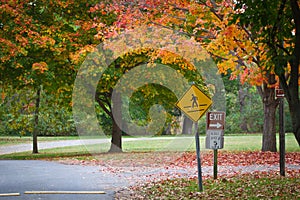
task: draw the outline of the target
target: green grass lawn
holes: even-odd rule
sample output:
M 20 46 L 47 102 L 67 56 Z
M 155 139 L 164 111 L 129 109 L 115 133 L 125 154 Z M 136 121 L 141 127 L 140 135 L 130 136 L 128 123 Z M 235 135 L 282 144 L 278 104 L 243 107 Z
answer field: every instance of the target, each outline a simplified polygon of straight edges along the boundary
M 180 136 L 176 137 L 169 137 L 152 137 L 152 140 L 127 141 L 123 142 L 123 151 L 128 152 L 170 151 L 195 151 L 195 141 L 194 137 L 184 137 Z M 35 159 L 51 157 L 77 156 L 84 155 L 99 153 L 103 153 L 108 151 L 110 147 L 110 143 L 100 144 L 91 145 L 83 146 L 85 145 L 66 147 L 41 150 L 40 149 L 39 154 L 33 155 L 31 151 L 27 152 L 17 153 L 6 155 L 0 155 L 0 159 Z M 244 135 L 225 135 L 225 140 L 224 149 L 219 150 L 232 151 L 259 151 L 261 148 L 261 143 L 262 137 L 258 134 L 252 134 Z M 294 134 L 286 134 L 286 152 L 300 152 L 300 149 L 293 135 Z M 31 142 L 31 138 L 18 138 L 9 138 L 3 143 L 1 145 L 17 144 Z M 50 141 L 72 139 L 79 139 L 79 137 L 40 137 L 38 141 Z M 210 151 L 209 149 L 205 149 L 205 136 L 200 136 L 200 143 L 201 151 Z M 5 139 L 2 136 L 1 139 Z M 126 138 L 131 138 L 129 137 L 123 137 Z
M 165 138 L 161 140 L 145 141 L 134 141 L 126 142 L 122 145 L 125 151 L 169 151 L 167 150 L 176 151 L 191 151 L 195 150 L 195 140 L 193 136 L 188 138 L 184 137 L 176 137 L 175 139 L 173 138 L 167 139 Z M 261 150 L 262 142 L 262 136 L 258 134 L 250 134 L 248 135 L 234 135 L 224 136 L 225 139 L 224 144 L 224 148 L 221 150 L 236 151 L 257 151 Z M 300 149 L 293 135 L 288 133 L 286 136 L 286 151 L 295 152 L 300 151 Z M 200 148 L 205 151 L 205 136 L 200 136 Z M 279 141 L 277 141 L 277 145 L 279 150 Z

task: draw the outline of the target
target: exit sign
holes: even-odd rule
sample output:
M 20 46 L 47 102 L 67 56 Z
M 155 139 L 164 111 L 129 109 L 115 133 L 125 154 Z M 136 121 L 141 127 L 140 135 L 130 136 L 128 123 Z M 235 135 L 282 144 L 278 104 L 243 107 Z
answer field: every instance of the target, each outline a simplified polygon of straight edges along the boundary
M 219 111 L 215 112 L 208 112 L 207 115 L 207 125 L 206 129 L 209 130 L 224 130 L 225 124 L 225 112 Z
M 209 149 L 215 149 L 213 150 L 222 149 L 224 146 L 224 138 L 225 118 L 225 112 L 220 111 L 217 111 L 213 112 L 207 112 L 207 116 L 206 117 L 207 121 L 206 134 L 206 148 Z
M 284 98 L 285 97 L 284 90 L 282 89 L 275 89 L 275 97 L 278 98 Z

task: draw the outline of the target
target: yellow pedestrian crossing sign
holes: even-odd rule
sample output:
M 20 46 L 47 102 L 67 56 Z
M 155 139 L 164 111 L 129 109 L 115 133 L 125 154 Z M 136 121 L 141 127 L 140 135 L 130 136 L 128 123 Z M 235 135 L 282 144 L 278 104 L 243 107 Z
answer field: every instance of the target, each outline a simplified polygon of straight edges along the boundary
M 186 92 L 182 97 L 176 104 L 177 107 L 181 110 L 191 119 L 195 122 L 196 122 L 202 117 L 212 104 L 212 100 L 205 94 L 195 85 L 192 85 Z

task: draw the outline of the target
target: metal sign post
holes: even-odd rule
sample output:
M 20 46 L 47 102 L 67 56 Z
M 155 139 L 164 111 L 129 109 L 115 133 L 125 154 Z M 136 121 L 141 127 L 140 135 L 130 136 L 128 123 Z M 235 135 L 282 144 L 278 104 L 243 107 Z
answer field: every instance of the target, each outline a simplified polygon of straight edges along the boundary
M 199 138 L 198 125 L 197 121 L 204 115 L 211 105 L 212 103 L 211 99 L 204 93 L 195 85 L 192 85 L 186 92 L 182 97 L 176 104 L 177 107 L 187 115 L 190 119 L 194 121 L 194 127 L 196 147 L 197 164 L 198 170 L 198 187 L 199 191 L 203 192 L 202 175 L 201 163 L 200 152 L 200 143 Z
M 214 149 L 213 152 L 214 159 L 213 168 L 213 178 L 216 179 L 217 179 L 218 169 L 218 149 Z
M 197 122 L 194 122 L 195 132 L 196 149 L 197 162 L 198 174 L 198 187 L 199 191 L 201 191 L 202 193 L 203 189 L 202 172 L 200 152 L 200 143 L 199 139 L 198 124 Z
M 280 174 L 281 176 L 285 176 L 285 137 L 284 112 L 284 93 L 283 89 L 277 89 L 276 88 L 275 93 L 276 98 L 279 98 L 279 146 L 280 156 L 279 160 L 280 164 Z
M 206 118 L 207 116 L 206 137 L 206 148 L 211 149 L 213 149 L 214 160 L 213 171 L 213 175 L 214 179 L 217 179 L 218 167 L 217 169 L 218 157 L 218 149 L 222 149 L 224 145 L 224 137 L 225 117 L 225 112 L 217 111 L 215 112 L 208 112 Z

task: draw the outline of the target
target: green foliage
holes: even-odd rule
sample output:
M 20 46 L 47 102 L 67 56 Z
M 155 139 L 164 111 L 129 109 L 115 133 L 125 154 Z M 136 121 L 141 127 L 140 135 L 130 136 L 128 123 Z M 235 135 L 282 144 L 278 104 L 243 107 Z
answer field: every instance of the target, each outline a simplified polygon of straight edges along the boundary
M 6 96 L 0 105 L 0 123 L 0 135 L 31 135 L 33 129 L 33 125 L 34 101 L 35 93 L 31 90 L 14 90 L 11 88 L 6 88 Z M 76 134 L 74 123 L 72 119 L 72 115 L 71 111 L 68 107 L 63 104 L 58 103 L 64 99 L 59 99 L 55 96 L 47 94 L 42 91 L 41 100 L 39 120 L 39 129 L 40 131 L 39 136 L 51 136 L 68 135 L 72 135 Z
M 96 94 L 96 99 L 99 106 L 102 110 L 97 108 L 98 118 L 106 134 L 110 130 L 112 125 L 111 120 L 109 120 L 111 113 L 111 98 L 113 90 L 116 90 L 115 85 L 122 79 L 124 87 L 116 89 L 121 93 L 132 93 L 132 96 L 128 97 L 123 97 L 123 102 L 129 102 L 129 107 L 124 109 L 129 109 L 131 117 L 135 123 L 141 126 L 147 125 L 151 119 L 149 116 L 149 111 L 152 106 L 157 104 L 163 106 L 167 115 L 167 122 L 165 126 L 165 129 L 156 134 L 164 134 L 169 132 L 170 127 L 177 127 L 179 123 L 174 119 L 181 113 L 174 107 L 178 97 L 163 84 L 169 80 L 172 80 L 172 83 L 176 85 L 176 77 L 171 77 L 167 76 L 163 73 L 159 73 L 159 66 L 166 65 L 171 68 L 182 74 L 188 81 L 193 82 L 206 93 L 209 94 L 208 90 L 203 81 L 201 75 L 194 70 L 190 63 L 180 57 L 169 52 L 163 52 L 164 57 L 157 57 L 152 55 L 159 55 L 160 51 L 146 48 L 144 49 L 139 49 L 135 51 L 126 53 L 115 60 L 103 73 L 99 81 Z M 147 66 L 146 68 L 139 68 L 139 71 L 135 71 L 135 74 L 129 77 L 123 78 L 129 70 L 131 70 L 139 66 Z M 136 88 L 136 80 L 143 87 Z M 158 72 L 157 77 L 153 78 L 151 72 L 155 73 Z M 124 125 L 128 119 L 123 118 Z M 185 87 L 182 85 L 178 85 L 178 87 Z M 102 122 L 108 122 L 106 124 Z
M 298 142 L 300 145 L 300 125 L 299 118 L 300 114 L 299 87 L 299 70 L 300 56 L 299 52 L 300 46 L 300 20 L 300 6 L 299 1 L 295 0 L 286 1 L 274 0 L 259 1 L 259 0 L 241 0 L 237 2 L 235 9 L 236 11 L 232 20 L 237 21 L 251 34 L 251 38 L 254 42 L 264 45 L 264 48 L 268 54 L 268 59 L 263 60 L 262 66 L 266 66 L 266 68 L 270 73 L 274 73 L 279 77 L 280 83 L 284 91 L 287 100 L 289 104 L 290 112 L 293 123 L 292 124 L 293 131 Z
M 235 8 L 237 12 L 234 16 L 234 20 L 239 19 L 240 24 L 248 29 L 252 34 L 252 38 L 258 42 L 263 43 L 267 45 L 269 49 L 268 54 L 272 62 L 266 63 L 265 62 L 266 66 L 276 65 L 275 71 L 278 75 L 285 71 L 286 64 L 291 58 L 292 53 L 294 48 L 292 44 L 295 42 L 296 37 L 292 34 L 295 30 L 295 24 L 293 20 L 294 17 L 292 11 L 292 3 L 286 2 L 287 1 L 273 0 L 262 1 L 256 0 L 255 1 L 249 0 L 244 0 L 238 1 Z M 283 47 L 283 40 L 285 44 Z
M 112 120 L 108 115 L 108 114 L 101 109 L 98 103 L 94 103 L 97 105 L 95 105 L 97 117 L 99 122 L 100 127 L 101 125 L 102 130 L 104 133 L 104 134 L 108 136 L 112 134 Z
M 75 134 L 75 129 L 70 108 L 71 94 L 74 81 L 76 77 L 76 72 L 87 53 L 91 51 L 95 45 L 103 41 L 110 31 L 108 27 L 115 21 L 117 16 L 113 13 L 102 10 L 93 13 L 91 9 L 98 1 L 49 1 L 44 0 L 38 1 L 24 0 L 26 1 L 5 1 L 0 4 L 1 25 L 0 32 L 0 43 L 1 47 L 0 58 L 0 88 L 11 87 L 17 90 L 9 94 L 5 91 L 4 95 L 6 99 L 2 98 L 0 123 L 0 134 L 7 134 L 23 135 L 30 134 L 33 130 L 33 117 L 35 108 L 34 95 L 34 90 L 42 85 L 44 94 L 43 94 L 39 116 L 39 127 L 41 135 L 64 135 Z M 17 102 L 14 98 L 18 98 Z M 25 98 L 26 95 L 30 97 Z
M 149 115 L 149 111 L 152 105 L 157 104 L 162 105 L 167 112 L 170 119 L 174 114 L 173 111 L 175 109 L 174 106 L 177 100 L 176 96 L 168 89 L 160 85 L 154 84 L 149 84 L 140 88 L 136 91 L 133 94 L 130 101 L 130 105 L 129 109 L 133 112 L 131 112 L 133 120 L 135 120 L 139 121 L 142 125 L 146 124 L 150 120 Z
M 259 116 L 263 116 L 263 110 L 261 102 L 261 98 L 258 93 L 255 86 L 251 86 L 247 84 L 241 85 L 239 80 L 230 80 L 230 74 L 223 76 L 224 85 L 226 92 L 226 125 L 225 132 L 228 133 L 256 132 L 262 132 L 263 122 L 263 117 L 256 117 Z M 243 124 L 244 128 L 243 130 L 241 126 Z M 243 96 L 238 96 L 242 94 Z

